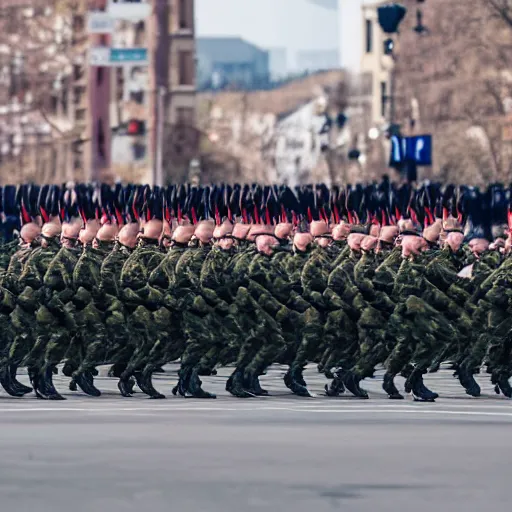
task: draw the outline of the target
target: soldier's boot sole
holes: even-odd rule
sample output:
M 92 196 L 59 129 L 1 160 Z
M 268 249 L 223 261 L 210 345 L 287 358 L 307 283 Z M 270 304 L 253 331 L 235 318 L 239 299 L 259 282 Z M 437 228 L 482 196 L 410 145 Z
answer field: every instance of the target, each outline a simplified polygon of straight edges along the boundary
M 369 397 L 367 392 L 359 386 L 360 381 L 361 381 L 360 377 L 356 375 L 352 372 L 344 372 L 341 374 L 341 378 L 346 389 L 356 397 L 363 399 L 368 399 Z
M 81 390 L 86 394 L 93 397 L 97 397 L 101 396 L 101 391 L 94 386 L 92 373 L 86 372 L 76 372 L 73 377 L 76 383 Z
M 384 376 L 382 387 L 384 391 L 388 394 L 388 398 L 394 400 L 400 400 L 404 399 L 404 396 L 400 394 L 394 383 L 394 376 L 390 374 L 386 373 Z

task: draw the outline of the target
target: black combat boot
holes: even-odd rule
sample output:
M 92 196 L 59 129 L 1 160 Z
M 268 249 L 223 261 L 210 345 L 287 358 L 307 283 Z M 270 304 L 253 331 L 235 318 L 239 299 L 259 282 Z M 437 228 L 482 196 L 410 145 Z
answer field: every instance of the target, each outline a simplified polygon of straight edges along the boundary
M 476 381 L 472 372 L 465 368 L 466 367 L 460 366 L 454 374 L 454 376 L 458 377 L 460 383 L 463 387 L 468 395 L 475 397 L 479 397 L 481 393 L 480 387 Z
M 506 375 L 497 375 L 495 378 L 493 374 L 493 380 L 496 385 L 495 388 L 496 393 L 498 394 L 501 392 L 504 396 L 508 398 L 512 398 L 512 387 L 510 386 L 509 379 Z
M 73 375 L 73 379 L 76 383 L 79 388 L 86 394 L 90 396 L 97 397 L 101 396 L 101 391 L 94 386 L 94 382 L 93 378 L 92 373 L 83 371 L 79 372 L 75 372 Z
M 287 388 L 291 390 L 292 383 L 291 370 L 290 368 L 285 374 L 283 378 L 284 383 Z
M 50 400 L 66 400 L 56 389 L 53 384 L 53 371 L 52 367 L 48 367 L 38 372 L 37 383 L 38 381 L 37 387 L 39 391 L 43 398 Z
M 352 393 L 356 397 L 364 399 L 368 399 L 368 393 L 363 389 L 359 386 L 361 379 L 361 377 L 350 371 L 340 370 L 337 375 L 342 381 L 347 390 Z
M 255 375 L 250 382 L 249 391 L 253 393 L 257 396 L 269 396 L 269 392 L 261 387 L 259 380 L 259 376 Z
M 10 381 L 13 387 L 21 394 L 26 395 L 34 390 L 30 387 L 25 385 L 17 380 L 17 369 L 18 369 L 17 365 L 9 365 L 8 370 Z
M 0 384 L 9 395 L 15 397 L 20 397 L 26 394 L 19 391 L 14 385 L 10 377 L 9 373 L 9 369 L 10 368 L 6 367 L 0 371 Z M 33 390 L 29 387 L 30 391 Z
M 237 369 L 229 378 L 226 384 L 226 389 L 229 393 L 238 398 L 248 398 L 256 396 L 251 394 L 248 390 L 244 389 L 243 376 L 243 371 Z
M 434 402 L 435 398 L 429 393 L 425 392 L 425 388 L 420 371 L 414 370 L 409 377 L 406 382 L 406 389 L 410 389 L 414 399 L 414 401 L 425 402 Z
M 148 396 L 153 399 L 163 399 L 166 397 L 157 391 L 154 387 L 152 383 L 152 370 L 148 369 L 143 372 L 135 372 L 135 379 L 140 389 Z
M 191 373 L 189 381 L 186 390 L 191 396 L 195 398 L 208 399 L 215 399 L 217 395 L 204 391 L 202 388 L 202 382 L 199 378 L 198 371 L 194 368 Z
M 428 388 L 426 386 L 423 380 L 423 375 L 427 373 L 427 371 L 423 369 L 420 373 L 420 385 L 424 395 L 426 396 L 430 396 L 433 400 L 437 399 L 439 396 L 437 393 L 432 391 Z
M 326 396 L 333 397 L 339 396 L 339 395 L 344 393 L 345 391 L 345 387 L 341 378 L 339 377 L 334 376 L 334 377 L 330 385 L 330 386 L 326 384 L 324 387 L 326 394 Z
M 117 385 L 120 392 L 123 397 L 132 397 L 133 388 L 133 384 L 131 376 L 125 376 L 121 375 L 120 377 Z
M 394 376 L 391 374 L 386 372 L 384 376 L 383 381 L 382 387 L 384 391 L 388 394 L 389 399 L 396 400 L 400 400 L 405 398 L 400 394 L 394 383 Z

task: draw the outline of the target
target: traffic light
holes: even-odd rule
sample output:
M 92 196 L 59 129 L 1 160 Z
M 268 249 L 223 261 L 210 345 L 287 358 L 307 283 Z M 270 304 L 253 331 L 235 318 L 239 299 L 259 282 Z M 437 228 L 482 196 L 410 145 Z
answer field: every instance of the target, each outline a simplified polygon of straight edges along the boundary
M 348 117 L 343 113 L 338 113 L 336 120 L 337 120 L 337 125 L 339 129 L 343 129 L 348 119 Z
M 146 131 L 145 122 L 141 120 L 140 120 L 133 119 L 128 122 L 127 127 L 127 135 L 135 136 L 144 135 Z
M 412 29 L 416 32 L 421 35 L 422 34 L 428 32 L 428 28 L 424 25 L 423 24 L 422 20 L 423 16 L 422 12 L 419 8 L 417 11 L 417 25 Z
M 389 38 L 384 41 L 384 55 L 393 55 L 394 46 L 394 42 L 393 39 Z
M 361 152 L 357 149 L 353 149 L 349 151 L 348 155 L 348 159 L 351 160 L 357 160 L 360 158 L 361 154 Z
M 394 34 L 398 32 L 398 28 L 401 22 L 405 16 L 407 12 L 406 8 L 400 4 L 396 3 L 392 3 L 378 7 L 378 18 L 379 24 L 384 32 L 388 34 Z

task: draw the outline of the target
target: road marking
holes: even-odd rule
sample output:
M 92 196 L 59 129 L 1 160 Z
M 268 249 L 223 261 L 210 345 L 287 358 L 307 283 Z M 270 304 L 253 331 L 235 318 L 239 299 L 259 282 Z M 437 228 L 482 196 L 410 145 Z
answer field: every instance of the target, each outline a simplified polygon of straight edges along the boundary
M 147 406 L 149 407 L 121 407 L 113 409 L 76 407 L 40 407 L 4 408 L 0 409 L 0 420 L 2 413 L 41 413 L 68 412 L 112 414 L 121 413 L 166 413 L 178 411 L 185 412 L 257 412 L 262 411 L 307 413 L 322 414 L 326 413 L 345 414 L 387 414 L 392 413 L 414 415 L 435 415 L 439 416 L 448 415 L 468 416 L 475 417 L 479 416 L 496 417 L 512 417 L 512 412 L 486 411 L 443 410 L 439 409 L 424 409 L 413 407 L 407 407 L 381 408 L 377 407 L 367 408 L 344 407 L 338 408 L 311 408 L 266 406 L 256 407 L 208 407 L 204 406 L 190 407 L 185 406 L 163 407 Z

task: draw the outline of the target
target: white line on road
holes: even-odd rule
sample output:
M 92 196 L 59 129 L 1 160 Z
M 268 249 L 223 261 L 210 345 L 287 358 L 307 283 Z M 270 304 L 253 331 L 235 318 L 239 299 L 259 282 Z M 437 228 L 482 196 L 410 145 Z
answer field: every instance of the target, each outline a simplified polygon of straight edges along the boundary
M 58 407 L 10 408 L 0 409 L 0 422 L 2 413 L 40 413 L 69 412 L 111 414 L 122 413 L 167 413 L 176 411 L 187 412 L 257 412 L 261 411 L 307 413 L 323 414 L 327 413 L 346 414 L 387 414 L 392 413 L 414 415 L 455 415 L 476 417 L 480 416 L 497 417 L 512 417 L 512 412 L 490 411 L 469 411 L 457 410 L 423 409 L 411 407 L 378 408 L 380 407 L 364 408 L 347 407 L 333 408 L 312 408 L 264 406 L 258 407 L 210 407 L 200 406 L 194 407 L 178 406 L 176 407 L 123 407 L 112 409 L 76 407 Z

